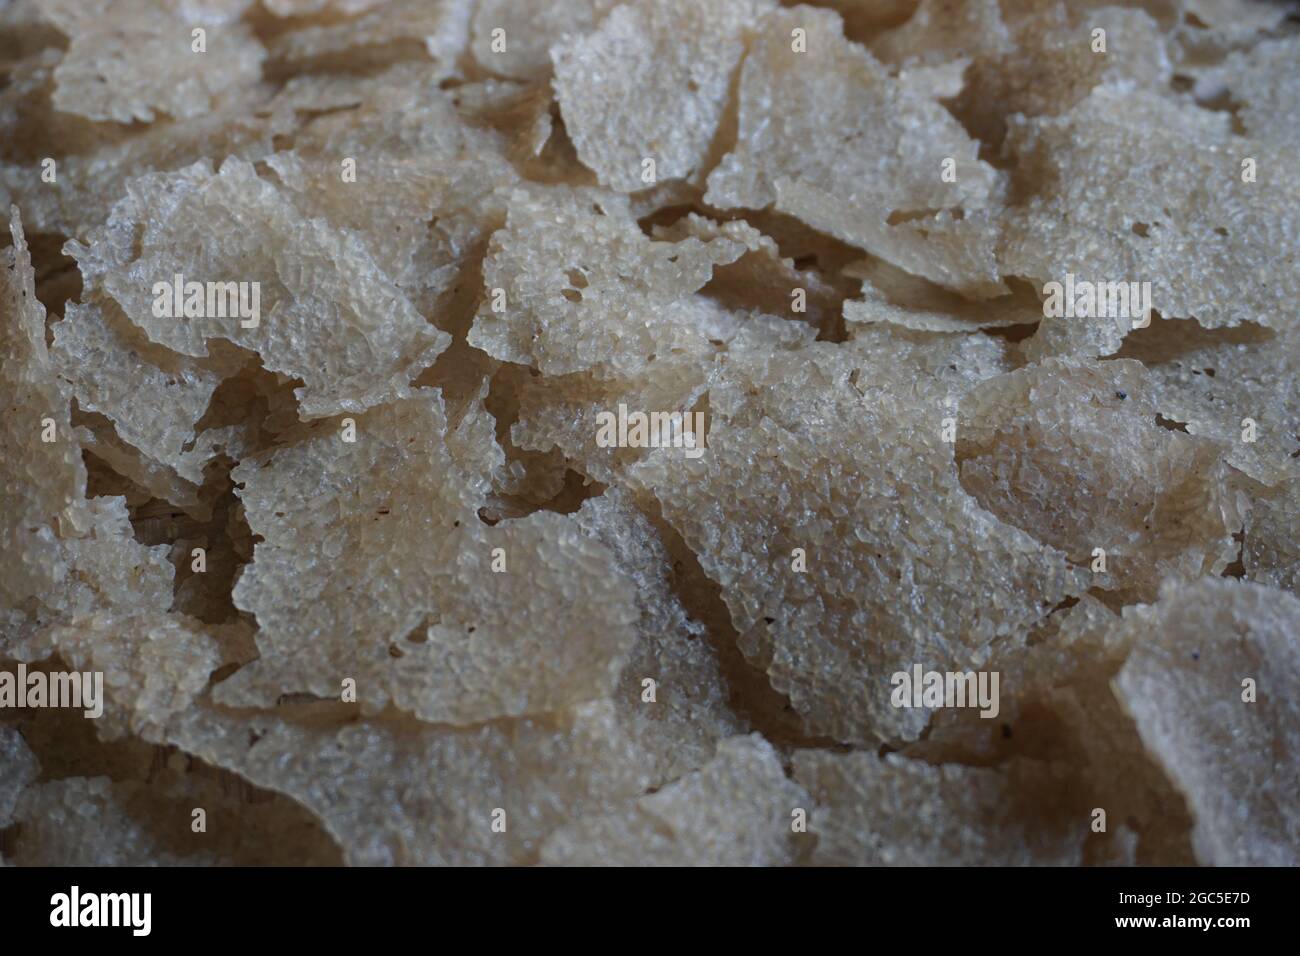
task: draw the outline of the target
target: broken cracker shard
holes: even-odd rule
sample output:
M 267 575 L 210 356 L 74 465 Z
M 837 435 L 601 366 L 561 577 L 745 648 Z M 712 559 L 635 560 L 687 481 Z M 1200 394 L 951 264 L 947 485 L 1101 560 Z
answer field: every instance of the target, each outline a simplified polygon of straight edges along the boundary
M 12 237 L 0 254 L 0 705 L 0 822 L 7 861 L 23 865 L 1100 865 L 1300 863 L 1300 715 L 1296 708 L 1300 501 L 1300 276 L 1287 252 L 1300 230 L 1300 192 L 1287 164 L 1300 128 L 1300 39 L 1282 4 L 1017 4 L 978 0 L 796 6 L 765 0 L 14 0 L 0 6 L 0 197 Z M 5 705 L 46 673 L 103 675 L 89 726 L 75 709 Z

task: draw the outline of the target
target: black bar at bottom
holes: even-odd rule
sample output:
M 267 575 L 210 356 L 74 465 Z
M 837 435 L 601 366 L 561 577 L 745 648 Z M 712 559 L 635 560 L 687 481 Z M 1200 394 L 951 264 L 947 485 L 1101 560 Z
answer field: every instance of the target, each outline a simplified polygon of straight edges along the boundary
M 518 932 L 531 941 L 593 938 L 686 942 L 689 925 L 735 940 L 752 934 L 772 944 L 788 930 L 805 946 L 820 936 L 853 927 L 860 940 L 925 939 L 932 933 L 961 934 L 964 927 L 983 939 L 1062 940 L 1166 936 L 1185 942 L 1194 936 L 1224 944 L 1256 931 L 1283 931 L 1295 881 L 1293 871 L 1281 869 L 1099 869 L 1077 870 L 975 869 L 824 869 L 699 871 L 479 870 L 27 869 L 0 867 L 0 911 L 6 942 L 78 933 L 83 944 L 97 938 L 132 945 L 166 941 L 337 946 L 407 937 L 453 944 L 458 932 L 485 933 L 494 944 Z M 117 926 L 72 926 L 72 922 L 117 922 Z

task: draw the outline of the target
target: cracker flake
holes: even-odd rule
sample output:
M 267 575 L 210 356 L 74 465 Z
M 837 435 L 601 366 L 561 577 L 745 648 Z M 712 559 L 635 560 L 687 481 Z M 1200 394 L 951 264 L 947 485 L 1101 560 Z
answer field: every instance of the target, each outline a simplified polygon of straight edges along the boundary
M 1195 820 L 1193 840 L 1201 864 L 1295 866 L 1300 845 L 1300 819 L 1295 806 L 1300 728 L 1292 692 L 1300 675 L 1300 657 L 1294 639 L 1300 624 L 1300 600 L 1291 594 L 1252 583 L 1220 578 L 1206 578 L 1192 584 L 1172 583 L 1162 590 L 1159 602 L 1133 612 L 1148 627 L 1146 638 L 1137 644 L 1114 682 L 1114 689 L 1135 721 L 1146 746 L 1186 796 Z

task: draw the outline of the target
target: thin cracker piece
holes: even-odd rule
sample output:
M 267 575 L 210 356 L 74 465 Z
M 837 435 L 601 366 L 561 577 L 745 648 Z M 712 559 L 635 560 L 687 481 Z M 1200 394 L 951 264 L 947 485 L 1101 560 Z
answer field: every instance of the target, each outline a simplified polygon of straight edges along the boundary
M 707 171 L 710 149 L 727 105 L 733 74 L 745 52 L 750 24 L 773 5 L 770 0 L 635 0 L 614 9 L 591 35 L 560 42 L 552 50 L 555 72 L 554 86 L 567 129 L 582 162 L 594 171 L 602 184 L 622 193 L 636 192 L 662 181 L 701 178 Z
M 919 331 L 944 332 L 970 332 L 982 328 L 998 328 L 1030 324 L 1041 321 L 1041 311 L 1035 299 L 1027 299 L 1023 289 L 1011 289 L 1004 295 L 981 301 L 975 301 L 879 259 L 872 258 L 849 263 L 842 269 L 845 276 L 861 280 L 861 297 L 843 302 L 843 315 L 851 338 L 855 333 L 855 327 L 886 322 Z
M 438 392 L 422 391 L 406 401 L 383 407 L 358 420 L 355 443 L 345 442 L 337 425 L 309 429 L 300 441 L 242 463 L 234 472 L 251 529 L 263 538 L 234 590 L 236 606 L 258 617 L 261 658 L 219 685 L 215 699 L 231 706 L 271 705 L 286 691 L 336 697 L 345 678 L 354 681 L 363 713 L 377 713 L 390 703 L 426 721 L 461 724 L 548 711 L 607 696 L 627 655 L 637 614 L 627 581 L 605 571 L 609 556 L 565 517 L 542 512 L 489 529 L 477 516 L 501 453 L 493 443 L 490 418 L 480 406 L 449 429 Z
M 1008 117 L 1060 115 L 1086 97 L 1093 88 L 1105 82 L 1122 83 L 1158 91 L 1168 86 L 1173 70 L 1169 40 L 1157 21 L 1144 10 L 1110 5 L 1081 10 L 1081 3 L 1038 2 L 1008 6 L 1007 24 L 1003 25 L 994 5 L 975 0 L 963 5 L 967 14 L 983 24 L 970 34 L 985 38 L 965 74 L 965 86 L 951 106 L 967 130 L 994 149 L 1003 143 Z M 997 39 L 1010 27 L 1011 49 L 998 49 Z M 1093 48 L 1103 39 L 1095 31 L 1104 31 L 1105 51 Z
M 1070 789 L 1070 774 L 1059 766 L 1018 760 L 1003 768 L 979 768 L 956 765 L 934 766 L 891 754 L 881 758 L 874 753 L 801 750 L 794 755 L 795 780 L 807 789 L 819 806 L 810 814 L 810 830 L 819 837 L 812 862 L 823 865 L 951 866 L 958 865 L 1079 865 L 1090 818 Z
M 963 487 L 995 514 L 1067 554 L 1077 565 L 1095 567 L 1094 582 L 1105 589 L 1128 589 L 1150 599 L 1166 576 L 1196 577 L 1222 571 L 1237 553 L 1233 535 L 1241 528 L 1223 461 L 1228 449 L 1220 442 L 1162 428 L 1157 422 L 1157 386 L 1139 363 L 1129 360 L 1086 363 L 1055 359 L 980 383 L 963 398 L 956 447 Z M 1105 551 L 1098 566 L 1096 548 Z
M 1300 56 L 1300 38 L 1294 35 L 1262 40 L 1246 50 L 1233 51 L 1222 64 L 1197 76 L 1194 91 L 1200 101 L 1213 101 L 1226 95 L 1237 106 L 1235 114 L 1249 137 L 1285 149 L 1295 150 L 1300 144 L 1300 133 L 1291 119 L 1300 113 L 1300 78 L 1294 66 Z
M 540 845 L 548 835 L 574 819 L 608 811 L 642 792 L 646 780 L 633 747 L 626 741 L 607 701 L 546 718 L 507 720 L 460 730 L 388 721 L 362 721 L 339 726 L 301 726 L 272 715 L 233 715 L 214 709 L 181 715 L 167 731 L 166 740 L 210 763 L 230 769 L 257 785 L 287 794 L 318 815 L 352 865 L 524 865 L 537 862 Z
M 956 707 L 937 711 L 924 738 L 906 746 L 902 755 L 936 764 L 1003 765 L 1018 758 L 1056 762 L 1072 771 L 1072 790 L 1089 810 L 1104 809 L 1109 825 L 1105 831 L 1090 834 L 1084 861 L 1089 865 L 1131 850 L 1141 865 L 1192 865 L 1195 861 L 1190 842 L 1192 822 L 1183 799 L 1143 745 L 1132 719 L 1124 712 L 1109 685 L 1142 635 L 1090 594 L 1071 606 L 1057 611 L 1030 632 L 998 642 L 984 670 L 1000 674 L 997 718 L 988 720 L 977 709 Z M 1125 820 L 1123 832 L 1114 823 Z
M 587 500 L 573 517 L 581 531 L 610 550 L 616 569 L 636 585 L 636 602 L 639 615 L 635 625 L 636 638 L 614 694 L 621 722 L 646 751 L 656 783 L 666 782 L 704 765 L 711 758 L 717 742 L 744 729 L 728 705 L 728 685 L 716 650 L 710 644 L 703 624 L 691 619 L 673 589 L 671 559 L 653 524 L 633 505 L 631 496 L 612 486 L 601 495 Z M 653 701 L 646 701 L 646 679 L 654 681 Z
M 1199 861 L 1207 865 L 1296 865 L 1300 843 L 1300 816 L 1294 796 L 1300 787 L 1300 726 L 1292 693 L 1300 677 L 1300 655 L 1294 637 L 1300 630 L 1300 599 L 1286 592 L 1229 578 L 1206 578 L 1193 583 L 1172 582 L 1161 591 L 1160 600 L 1125 619 L 1146 632 L 1114 682 L 1116 692 L 1135 721 L 1146 746 L 1186 797 L 1195 821 L 1193 839 Z
M 259 353 L 265 368 L 304 379 L 298 394 L 304 419 L 358 411 L 408 394 L 410 381 L 450 344 L 450 336 L 430 326 L 378 266 L 360 236 L 317 219 L 304 219 L 276 186 L 260 178 L 251 164 L 231 157 L 214 173 L 202 162 L 173 173 L 147 175 L 132 182 L 128 196 L 117 204 L 106 226 L 92 233 L 86 246 L 73 241 L 65 248 L 79 263 L 87 286 L 110 294 L 151 340 L 185 355 L 208 356 L 209 340 L 218 337 Z M 230 313 L 230 283 L 236 283 L 240 314 L 224 317 L 209 315 L 205 303 L 202 318 L 173 315 L 175 276 L 198 283 Z M 261 315 L 244 317 L 257 293 Z M 134 233 L 143 224 L 138 245 Z
M 72 427 L 67 386 L 58 379 L 45 342 L 44 309 L 37 300 L 31 259 L 16 208 L 11 211 L 13 244 L 0 264 L 0 323 L 3 327 L 4 377 L 0 379 L 0 396 L 20 414 L 6 416 L 10 427 L 0 435 L 0 451 L 12 497 L 3 512 L 0 539 L 6 553 L 15 557 L 0 589 L 4 602 L 0 625 L 0 646 L 12 651 L 22 648 L 40 626 L 73 615 L 125 605 L 162 610 L 170 603 L 172 572 L 163 549 L 149 549 L 135 541 L 123 497 L 86 498 L 87 474 L 78 439 Z
M 1252 496 L 1252 505 L 1246 520 L 1242 556 L 1243 565 L 1247 577 L 1257 582 L 1284 589 L 1300 595 L 1300 545 L 1296 532 L 1300 525 L 1300 479 L 1293 479 L 1273 488 Z
M 479 0 L 475 8 L 471 28 L 470 50 L 479 66 L 499 76 L 530 81 L 546 77 L 552 71 L 550 48 L 569 35 L 583 36 L 590 33 L 616 4 L 618 0 L 569 0 L 562 4 L 539 3 L 534 0 Z
M 0 829 L 8 828 L 14 818 L 14 812 L 25 789 L 36 780 L 40 772 L 39 762 L 26 743 L 21 733 L 14 727 L 0 726 Z
M 500 360 L 530 365 L 549 376 L 589 370 L 604 376 L 640 371 L 657 355 L 671 350 L 682 319 L 676 309 L 690 307 L 682 301 L 709 282 L 715 264 L 733 262 L 746 252 L 743 244 L 721 236 L 705 243 L 692 236 L 675 243 L 652 240 L 640 230 L 623 197 L 597 190 L 556 188 L 511 191 L 506 226 L 493 235 L 483 267 L 486 292 L 467 341 Z
M 518 179 L 507 158 L 510 146 L 506 135 L 473 126 L 459 114 L 463 87 L 446 93 L 437 87 L 434 67 L 406 63 L 365 79 L 333 77 L 323 85 L 303 76 L 291 82 L 271 106 L 276 112 L 310 110 L 308 120 L 293 134 L 293 149 L 272 154 L 266 162 L 303 214 L 359 233 L 377 264 L 424 314 L 434 314 L 425 305 L 458 279 L 466 257 L 499 225 L 505 210 L 493 191 Z
M 90 499 L 85 503 L 87 526 L 79 530 L 79 536 L 67 538 L 60 543 L 69 568 L 67 576 L 44 600 L 53 614 L 43 619 L 51 622 L 100 611 L 128 614 L 144 611 L 165 611 L 171 603 L 174 572 L 165 546 L 148 547 L 136 541 L 124 497 L 105 496 Z
M 340 852 L 313 817 L 284 796 L 253 793 L 256 803 L 218 777 L 178 772 L 170 768 L 146 780 L 115 780 L 105 776 L 61 778 L 32 787 L 23 802 L 23 825 L 14 859 L 23 866 L 240 866 L 293 865 L 338 866 Z M 194 810 L 203 810 L 204 829 L 196 832 Z
M 714 207 L 775 208 L 835 237 L 869 250 L 890 211 L 912 212 L 956 208 L 977 209 L 987 202 L 997 180 L 993 170 L 977 158 L 978 145 L 937 102 L 906 90 L 866 51 L 842 38 L 840 17 L 832 12 L 801 7 L 780 10 L 768 16 L 741 68 L 737 144 L 710 175 L 705 200 Z M 793 30 L 807 31 L 807 53 L 792 51 Z M 956 182 L 943 182 L 943 161 L 955 162 Z M 881 196 L 886 196 L 890 208 L 880 215 Z
M 14 635 L 44 597 L 66 577 L 68 568 L 57 538 L 69 525 L 86 524 L 80 505 L 86 494 L 86 473 L 71 425 L 68 388 L 58 379 L 45 342 L 45 310 L 36 297 L 34 272 L 17 207 L 10 209 L 11 247 L 0 252 L 0 346 L 4 359 L 0 379 L 0 399 L 6 412 L 0 432 L 0 467 L 6 492 L 6 506 L 0 510 L 0 549 L 7 557 L 8 571 L 0 577 L 0 595 L 4 600 L 4 631 Z
M 354 18 L 336 22 L 310 23 L 279 35 L 268 46 L 268 71 L 276 75 L 297 73 L 363 71 L 387 66 L 398 60 L 433 61 L 440 78 L 455 75 L 457 62 L 467 46 L 473 0 L 391 0 L 385 4 L 360 11 Z
M 787 778 L 776 750 L 758 734 L 721 740 L 715 757 L 705 766 L 640 799 L 617 814 L 583 819 L 551 835 L 541 849 L 542 862 L 550 865 L 625 866 L 789 866 L 796 858 L 798 840 L 792 829 L 793 812 L 809 805 L 808 793 Z
M 833 328 L 844 296 L 842 285 L 827 278 L 815 269 L 799 267 L 791 257 L 783 255 L 776 241 L 743 219 L 716 222 L 692 212 L 672 224 L 653 228 L 653 238 L 674 241 L 694 237 L 706 243 L 719 238 L 725 238 L 742 244 L 746 250 L 735 262 L 715 264 L 712 279 L 699 291 L 732 310 L 755 309 L 771 315 L 787 315 L 823 330 Z
M 102 740 L 116 740 L 127 734 L 145 735 L 166 725 L 169 717 L 189 707 L 207 686 L 210 675 L 221 664 L 216 640 L 199 621 L 185 616 L 159 613 L 99 612 L 45 629 L 25 654 L 28 660 L 55 652 L 76 671 L 102 674 L 105 699 L 98 702 L 104 710 L 96 719 L 96 729 Z
M 153 461 L 174 469 L 181 478 L 193 484 L 202 484 L 204 460 L 184 453 L 196 436 L 195 429 L 223 376 L 218 371 L 154 345 L 123 315 L 115 302 L 92 300 L 83 304 L 68 302 L 63 319 L 54 326 L 52 357 L 62 378 L 68 382 L 80 409 L 101 413 L 113 421 L 117 435 Z
M 1179 424 L 1190 434 L 1214 438 L 1228 445 L 1228 462 L 1254 480 L 1270 486 L 1300 475 L 1300 372 L 1300 330 L 1291 329 L 1276 331 L 1249 322 L 1232 329 L 1208 330 L 1189 320 L 1154 320 L 1150 327 L 1128 336 L 1119 355 L 1143 361 L 1157 385 L 1155 401 L 1163 418 Z
M 177 169 L 209 157 L 236 155 L 253 162 L 272 152 L 274 135 L 285 133 L 296 120 L 264 113 L 271 92 L 262 85 L 221 96 L 210 109 L 195 117 L 127 128 L 92 122 L 55 110 L 50 101 L 53 91 L 52 71 L 58 60 L 59 50 L 45 50 L 30 76 L 26 60 L 14 83 L 0 92 L 0 126 L 8 134 L 0 138 L 0 156 L 12 145 L 14 165 L 0 161 L 0 191 L 6 187 L 23 207 L 24 217 L 33 232 L 82 238 L 107 220 L 115 203 L 127 193 L 127 182 L 149 171 Z M 40 175 L 43 156 L 57 160 L 56 181 L 44 182 Z
M 851 743 L 915 737 L 925 727 L 925 712 L 891 707 L 889 675 L 918 661 L 964 663 L 981 658 L 992 638 L 1029 625 L 1060 599 L 1086 586 L 1062 555 L 984 512 L 958 485 L 951 449 L 942 439 L 943 418 L 972 381 L 1002 372 L 1000 347 L 991 339 L 898 333 L 881 327 L 840 346 L 811 342 L 811 330 L 799 323 L 754 316 L 713 355 L 680 359 L 681 378 L 669 377 L 659 391 L 641 383 L 543 382 L 526 398 L 513 439 L 524 448 L 561 447 L 597 479 L 657 497 L 666 519 L 699 557 L 704 572 L 720 584 L 746 654 L 792 702 L 811 731 Z M 703 392 L 708 393 L 705 450 L 693 461 L 681 448 L 603 449 L 596 444 L 597 414 L 624 404 L 631 409 L 691 408 Z M 795 547 L 804 548 L 808 573 L 795 571 Z M 972 580 L 983 588 L 981 601 L 969 600 Z M 783 518 L 792 512 L 804 516 L 795 530 Z
M 981 57 L 1005 57 L 1015 49 L 1012 33 L 1003 19 L 998 0 L 920 0 L 911 16 L 903 23 L 875 38 L 870 45 L 871 52 L 883 62 L 910 66 L 936 64 L 954 60 L 969 60 Z
M 64 0 L 43 0 L 43 10 L 71 39 L 67 53 L 55 71 L 57 86 L 53 99 L 55 109 L 96 120 L 122 123 L 153 122 L 158 112 L 181 119 L 199 116 L 211 109 L 217 96 L 259 82 L 265 51 L 248 26 L 237 19 L 252 0 L 121 0 L 92 0 L 75 7 Z M 203 29 L 206 52 L 195 52 L 193 30 Z
M 1003 272 L 1040 283 L 1065 281 L 1067 275 L 1092 282 L 1150 282 L 1152 307 L 1164 317 L 1193 318 L 1210 329 L 1253 321 L 1281 329 L 1293 326 L 1290 305 L 1300 293 L 1300 277 L 1276 252 L 1297 229 L 1297 188 L 1279 173 L 1282 158 L 1264 144 L 1231 135 L 1227 117 L 1165 96 L 1117 85 L 1102 85 L 1061 117 L 1028 119 L 1014 126 L 1009 139 L 1034 183 L 1025 199 L 1009 209 L 999 259 Z M 1243 159 L 1258 160 L 1258 182 L 1242 182 Z M 1166 161 L 1169 154 L 1181 156 L 1175 165 Z

